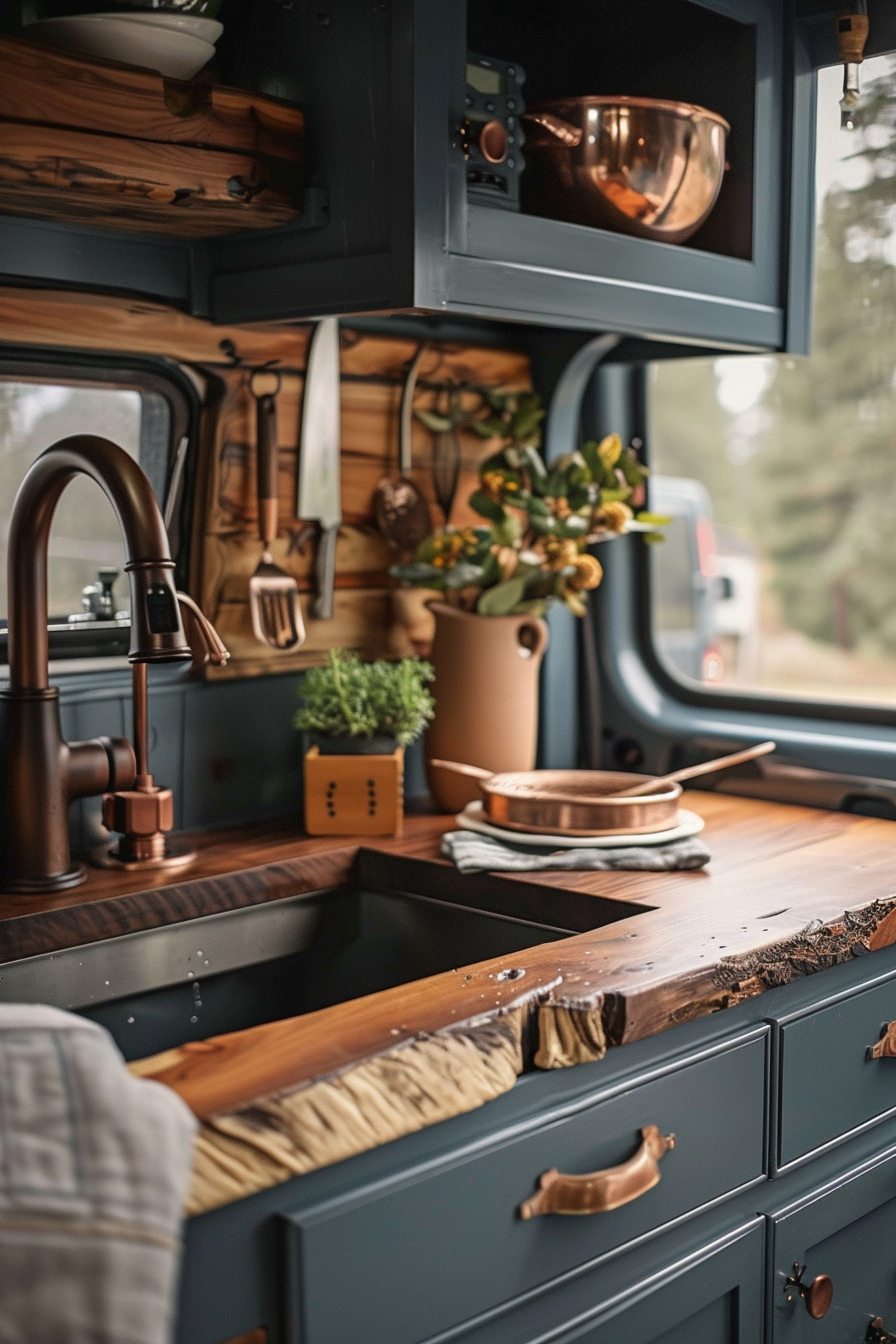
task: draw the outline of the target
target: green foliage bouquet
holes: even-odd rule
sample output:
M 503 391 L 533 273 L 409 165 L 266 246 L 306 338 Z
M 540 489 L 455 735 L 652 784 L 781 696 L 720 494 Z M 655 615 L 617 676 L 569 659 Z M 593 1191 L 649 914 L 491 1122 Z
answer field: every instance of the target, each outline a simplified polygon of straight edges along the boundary
M 394 663 L 381 660 L 365 663 L 357 655 L 330 650 L 326 666 L 308 669 L 301 688 L 302 707 L 295 712 L 294 727 L 325 738 L 362 738 L 387 737 L 405 747 L 416 739 L 433 716 L 435 702 L 426 687 L 435 674 L 430 664 L 411 657 Z
M 465 422 L 483 438 L 505 440 L 479 467 L 479 485 L 468 502 L 485 523 L 480 526 L 441 529 L 423 540 L 412 562 L 393 566 L 390 573 L 404 583 L 441 591 L 449 603 L 485 615 L 543 614 L 552 600 L 561 600 L 578 616 L 585 615 L 585 594 L 600 584 L 603 572 L 599 562 L 585 548 L 629 531 L 642 531 L 647 541 L 661 540 L 665 518 L 634 510 L 643 502 L 647 470 L 615 433 L 546 465 L 538 451 L 544 414 L 537 393 L 485 392 L 486 414 Z M 420 412 L 419 417 L 434 433 L 453 426 L 436 415 Z

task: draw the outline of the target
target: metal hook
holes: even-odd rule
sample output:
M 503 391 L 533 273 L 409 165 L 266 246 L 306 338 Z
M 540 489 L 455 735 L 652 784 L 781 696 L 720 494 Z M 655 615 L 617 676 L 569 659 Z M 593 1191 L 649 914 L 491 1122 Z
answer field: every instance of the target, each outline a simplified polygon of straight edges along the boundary
M 254 367 L 249 376 L 248 385 L 251 394 L 257 401 L 265 396 L 278 397 L 281 388 L 282 378 L 280 370 L 274 367 L 280 362 L 277 358 L 267 360 L 264 364 Z M 256 391 L 255 382 L 258 375 L 271 374 L 275 377 L 275 386 L 273 392 L 260 393 Z

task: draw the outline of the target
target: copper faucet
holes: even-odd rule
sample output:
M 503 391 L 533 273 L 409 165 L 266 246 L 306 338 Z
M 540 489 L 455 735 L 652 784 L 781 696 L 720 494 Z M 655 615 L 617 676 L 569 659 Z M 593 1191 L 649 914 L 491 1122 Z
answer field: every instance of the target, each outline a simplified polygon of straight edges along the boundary
M 102 738 L 67 744 L 61 733 L 58 688 L 49 686 L 47 614 L 47 567 L 49 534 L 55 508 L 64 489 L 77 474 L 86 474 L 102 488 L 111 501 L 124 536 L 131 600 L 131 664 L 189 660 L 192 655 L 184 636 L 166 532 L 151 486 L 135 459 L 110 441 L 95 436 L 72 436 L 47 449 L 32 464 L 16 496 L 10 521 L 8 548 L 8 635 L 10 687 L 0 694 L 6 762 L 2 778 L 6 827 L 6 890 L 29 893 L 54 892 L 84 881 L 84 867 L 71 861 L 68 826 L 68 807 L 74 799 L 134 788 L 138 768 L 132 744 L 121 738 Z

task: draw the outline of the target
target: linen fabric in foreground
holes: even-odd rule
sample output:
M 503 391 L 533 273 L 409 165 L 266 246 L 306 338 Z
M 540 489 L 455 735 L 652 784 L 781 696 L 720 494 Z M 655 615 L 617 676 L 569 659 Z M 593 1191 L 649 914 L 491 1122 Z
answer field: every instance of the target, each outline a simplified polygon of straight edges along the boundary
M 164 1085 L 131 1077 L 108 1032 L 85 1019 L 43 1005 L 0 1005 L 0 1344 L 167 1344 L 173 1318 L 182 1211 L 189 1186 L 196 1121 L 183 1101 Z
M 582 848 L 547 852 L 522 845 L 512 846 L 472 831 L 459 830 L 443 835 L 441 853 L 454 862 L 461 873 L 488 871 L 538 871 L 561 870 L 624 871 L 639 870 L 657 872 L 701 869 L 711 860 L 710 852 L 701 840 L 694 837 L 658 846 L 631 846 L 615 849 Z

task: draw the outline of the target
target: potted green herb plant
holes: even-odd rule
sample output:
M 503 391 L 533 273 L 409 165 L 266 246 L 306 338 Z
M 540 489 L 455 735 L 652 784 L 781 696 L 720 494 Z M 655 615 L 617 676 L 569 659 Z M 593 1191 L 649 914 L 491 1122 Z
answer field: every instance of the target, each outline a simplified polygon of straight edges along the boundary
M 305 755 L 305 815 L 308 834 L 395 834 L 401 830 L 404 748 L 418 737 L 434 713 L 434 701 L 426 686 L 434 674 L 431 665 L 416 659 L 364 663 L 357 655 L 330 650 L 327 665 L 307 671 L 301 689 L 302 704 L 294 716 L 294 726 L 308 734 L 312 742 Z
M 585 615 L 587 594 L 601 583 L 603 568 L 588 548 L 628 532 L 640 531 L 648 543 L 662 539 L 661 526 L 669 520 L 642 511 L 647 470 L 615 433 L 546 464 L 539 452 L 543 411 L 535 392 L 484 392 L 483 410 L 467 418 L 466 426 L 496 444 L 496 451 L 479 466 L 479 483 L 468 502 L 483 521 L 478 526 L 446 527 L 424 539 L 411 562 L 394 565 L 390 573 L 403 584 L 436 591 L 442 600 L 428 603 L 436 618 L 431 657 L 435 666 L 436 713 L 427 737 L 427 757 L 458 760 L 496 771 L 532 769 L 537 735 L 538 668 L 549 636 L 543 617 L 552 603 L 561 602 L 578 617 Z M 475 786 L 458 776 L 428 765 L 430 790 L 444 809 L 457 810 L 475 794 Z M 420 411 L 418 416 L 435 434 L 444 428 L 440 416 Z

